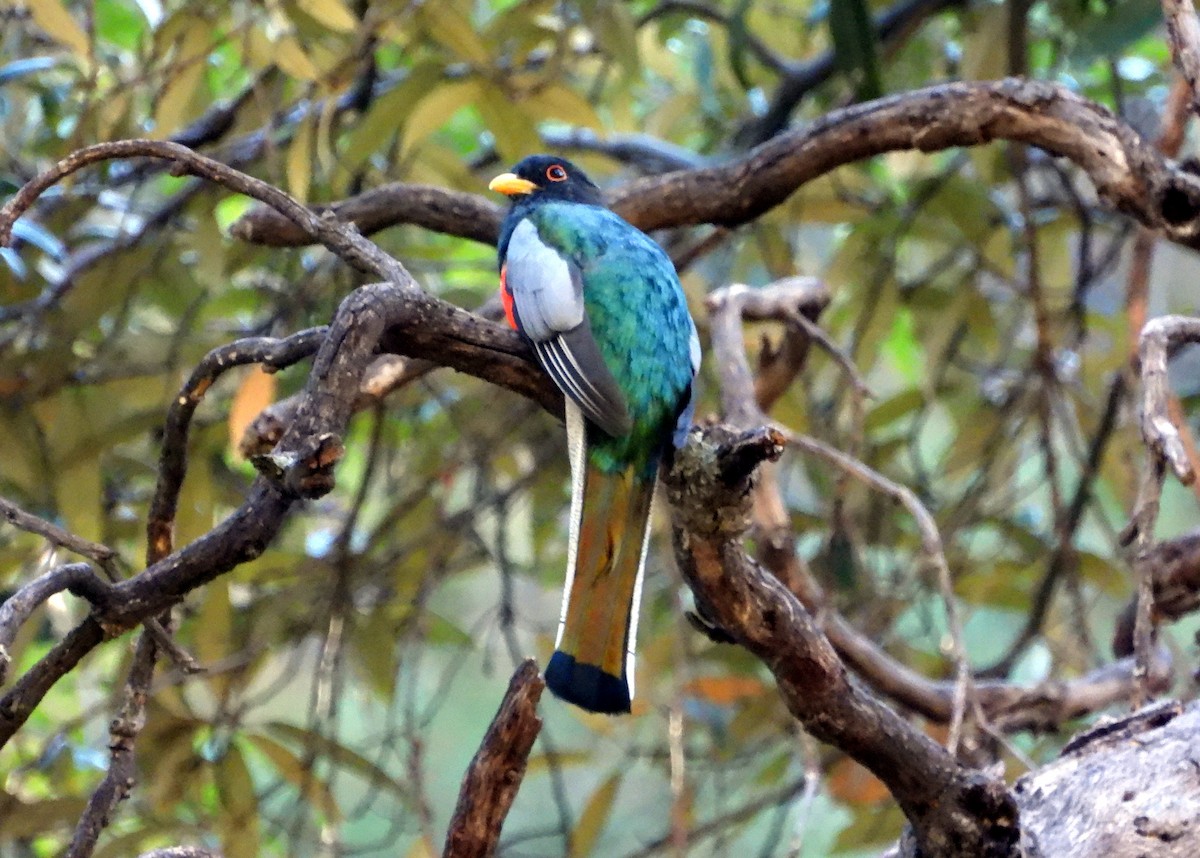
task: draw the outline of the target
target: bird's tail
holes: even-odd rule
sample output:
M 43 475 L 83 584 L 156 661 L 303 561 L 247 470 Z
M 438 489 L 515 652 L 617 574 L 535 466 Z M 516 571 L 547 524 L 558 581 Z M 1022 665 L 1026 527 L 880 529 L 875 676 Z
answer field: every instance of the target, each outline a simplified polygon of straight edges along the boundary
M 546 685 L 559 697 L 590 711 L 611 714 L 629 712 L 633 694 L 634 648 L 651 508 L 656 479 L 643 465 L 612 473 L 602 471 L 586 460 L 583 443 L 575 444 L 575 437 L 582 438 L 582 425 L 570 432 L 573 482 L 571 535 L 567 578 L 555 651 L 545 671 Z

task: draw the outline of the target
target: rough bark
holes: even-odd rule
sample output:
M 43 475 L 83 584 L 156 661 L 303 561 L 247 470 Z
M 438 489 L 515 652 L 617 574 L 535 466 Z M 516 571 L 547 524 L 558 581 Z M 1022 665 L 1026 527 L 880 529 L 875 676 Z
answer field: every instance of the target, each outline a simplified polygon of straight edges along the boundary
M 1105 203 L 1177 241 L 1194 247 L 1200 238 L 1200 179 L 1179 167 L 1105 108 L 1055 83 L 1011 78 L 999 81 L 942 84 L 836 110 L 806 127 L 788 131 L 723 164 L 642 178 L 617 187 L 610 195 L 611 207 L 643 231 L 706 223 L 729 227 L 746 224 L 782 203 L 806 183 L 840 166 L 887 152 L 909 150 L 928 152 L 1005 140 L 1036 146 L 1051 154 L 1068 158 L 1086 172 Z M 399 224 L 435 225 L 444 232 L 486 242 L 495 241 L 500 211 L 487 199 L 465 192 L 443 191 L 433 196 L 422 186 L 396 185 L 334 205 L 340 216 L 352 217 L 363 232 Z M 233 227 L 235 235 L 257 244 L 292 245 L 311 243 L 312 238 L 277 211 L 262 207 L 249 212 Z
M 537 706 L 545 686 L 534 661 L 528 658 L 514 673 L 505 697 L 463 779 L 458 802 L 449 827 L 443 858 L 483 858 L 495 852 L 503 823 L 524 777 L 529 754 L 543 724 L 537 714 Z
M 1013 790 L 1021 810 L 1023 846 L 1029 858 L 1187 858 L 1200 855 L 1200 736 L 1200 705 L 1192 704 L 1186 709 L 1174 702 L 1154 705 L 1132 716 L 1088 731 L 1069 744 L 1060 759 L 1019 779 Z

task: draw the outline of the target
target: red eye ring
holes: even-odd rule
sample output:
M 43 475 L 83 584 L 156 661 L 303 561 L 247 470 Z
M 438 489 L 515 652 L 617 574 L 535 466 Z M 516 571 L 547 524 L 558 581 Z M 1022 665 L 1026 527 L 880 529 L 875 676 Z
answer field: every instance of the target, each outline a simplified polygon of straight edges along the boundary
M 547 168 L 546 172 L 546 176 L 550 181 L 557 182 L 565 181 L 568 177 L 567 171 L 560 165 L 556 164 Z

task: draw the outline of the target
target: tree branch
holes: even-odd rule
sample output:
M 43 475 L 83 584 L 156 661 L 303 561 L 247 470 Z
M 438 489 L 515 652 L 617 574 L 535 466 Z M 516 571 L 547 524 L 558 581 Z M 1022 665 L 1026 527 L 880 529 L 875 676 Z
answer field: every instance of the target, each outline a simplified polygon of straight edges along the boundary
M 929 152 L 1002 140 L 1026 143 L 1071 160 L 1086 172 L 1104 201 L 1147 226 L 1164 231 L 1172 239 L 1189 246 L 1200 244 L 1200 180 L 1169 161 L 1105 108 L 1057 84 L 1011 78 L 1002 81 L 937 85 L 831 112 L 809 126 L 779 135 L 746 154 L 721 165 L 642 178 L 616 188 L 609 196 L 614 210 L 644 231 L 707 223 L 731 228 L 749 222 L 783 202 L 806 183 L 838 167 L 887 152 L 909 150 Z M 356 220 L 364 232 L 399 224 L 434 225 L 447 233 L 494 243 L 501 215 L 498 206 L 474 194 L 446 191 L 435 192 L 421 186 L 389 185 L 374 196 L 361 195 L 336 205 L 339 214 Z M 234 231 L 241 236 L 258 235 L 260 217 L 278 225 L 279 218 L 258 211 L 247 213 Z M 308 243 L 297 233 L 292 233 L 279 244 Z
M 704 615 L 765 663 L 774 675 L 787 708 L 817 738 L 843 750 L 878 776 L 888 787 L 913 826 L 918 843 L 929 855 L 1015 856 L 1018 834 L 1015 802 L 1000 780 L 960 766 L 947 752 L 852 681 L 830 644 L 796 598 L 746 554 L 740 541 L 748 520 L 750 480 L 743 455 L 747 443 L 757 448 L 759 458 L 782 451 L 782 436 L 764 446 L 758 433 L 735 434 L 720 426 L 694 430 L 666 479 L 673 515 L 675 548 L 680 567 Z
M 780 81 L 763 115 L 748 123 L 735 137 L 745 145 L 757 145 L 775 136 L 786 127 L 794 110 L 807 94 L 830 79 L 838 67 L 835 50 L 830 50 L 808 61 L 789 63 L 784 76 Z M 886 44 L 910 32 L 924 20 L 944 9 L 966 5 L 965 0 L 902 0 L 881 13 L 875 20 L 876 32 L 879 41 Z
M 115 564 L 117 552 L 109 547 L 77 536 L 50 522 L 26 512 L 10 501 L 0 497 L 0 517 L 14 527 L 21 530 L 39 535 L 55 546 L 60 546 L 89 559 L 110 572 L 114 577 L 119 574 Z
M 201 360 L 170 405 L 166 418 L 155 492 L 147 518 L 147 565 L 152 565 L 173 552 L 173 531 L 179 496 L 186 473 L 186 450 L 191 418 L 203 397 L 219 377 L 229 369 L 248 364 L 262 364 L 269 372 L 281 369 L 315 352 L 329 329 L 322 327 L 309 329 L 282 339 L 259 337 L 242 339 L 212 350 Z
M 120 712 L 110 725 L 110 762 L 104 778 L 93 792 L 77 825 L 72 841 L 65 854 L 66 858 L 90 858 L 101 834 L 110 823 L 112 815 L 120 803 L 127 798 L 135 783 L 136 770 L 135 743 L 146 722 L 146 703 L 156 663 L 157 645 L 150 633 L 146 631 L 139 639 L 125 686 L 123 704 Z
M 1144 560 L 1149 570 L 1152 592 L 1152 608 L 1154 623 L 1171 622 L 1200 609 L 1200 532 L 1193 533 L 1158 543 L 1151 548 Z M 1127 656 L 1134 652 L 1134 630 L 1137 608 L 1136 595 L 1125 607 L 1116 621 L 1112 645 L 1114 655 Z
M 537 706 L 545 686 L 534 661 L 527 658 L 514 674 L 502 703 L 464 777 L 455 810 L 449 826 L 443 858 L 483 858 L 495 852 L 504 820 L 522 782 L 531 749 L 543 723 L 537 715 Z
M 52 570 L 22 586 L 0 605 L 0 687 L 4 684 L 11 661 L 10 650 L 19 629 L 32 613 L 52 596 L 64 591 L 69 591 L 85 599 L 94 606 L 104 606 L 111 597 L 111 588 L 85 563 L 73 563 Z M 4 707 L 0 702 L 0 721 L 4 716 Z
M 1192 111 L 1200 116 L 1200 24 L 1193 3 L 1189 0 L 1162 0 L 1162 5 L 1172 57 L 1176 66 L 1187 83 L 1191 93 Z
M 178 175 L 193 174 L 263 202 L 300 225 L 312 241 L 319 242 L 356 269 L 381 277 L 398 284 L 412 284 L 412 278 L 399 262 L 362 237 L 354 228 L 340 222 L 336 218 L 319 216 L 282 190 L 178 144 L 162 141 L 133 139 L 96 144 L 75 151 L 24 185 L 0 210 L 0 246 L 7 246 L 11 238 L 12 224 L 48 189 L 67 177 L 93 164 L 108 160 L 147 157 L 173 162 L 172 173 Z

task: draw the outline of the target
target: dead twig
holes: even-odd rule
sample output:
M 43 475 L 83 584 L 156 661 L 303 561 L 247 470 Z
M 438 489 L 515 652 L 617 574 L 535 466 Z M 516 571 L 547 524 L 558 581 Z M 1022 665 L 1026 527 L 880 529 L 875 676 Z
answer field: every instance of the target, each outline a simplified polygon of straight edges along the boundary
M 4 684 L 11 661 L 10 650 L 19 629 L 32 613 L 48 599 L 58 593 L 68 591 L 85 599 L 94 606 L 106 604 L 111 597 L 112 588 L 98 577 L 88 563 L 73 563 L 56 568 L 23 585 L 0 605 L 0 687 Z
M 541 728 L 541 721 L 536 711 L 544 685 L 534 661 L 530 659 L 523 662 L 514 674 L 502 703 L 464 777 L 457 805 L 450 823 L 443 858 L 484 858 L 495 851 L 504 820 L 521 784 L 532 746 Z

